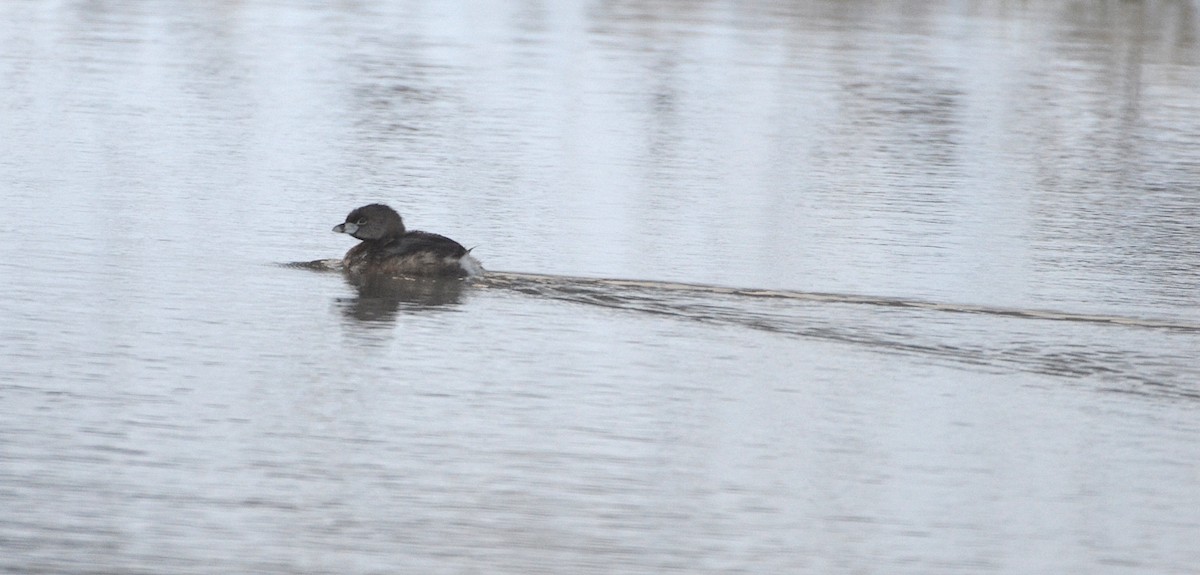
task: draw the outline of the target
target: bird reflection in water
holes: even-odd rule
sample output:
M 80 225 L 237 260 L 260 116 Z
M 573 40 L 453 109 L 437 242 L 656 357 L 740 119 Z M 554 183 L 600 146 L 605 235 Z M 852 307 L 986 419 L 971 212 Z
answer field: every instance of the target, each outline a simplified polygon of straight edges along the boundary
M 325 273 L 339 273 L 356 291 L 356 297 L 339 298 L 335 301 L 348 318 L 365 322 L 391 321 L 399 312 L 429 311 L 451 307 L 460 303 L 464 292 L 471 283 L 477 282 L 479 278 L 465 278 L 434 276 L 413 276 L 374 274 L 347 274 L 341 259 L 323 259 L 280 264 L 286 267 L 310 270 Z
M 347 275 L 345 280 L 356 289 L 358 296 L 339 300 L 344 314 L 348 317 L 359 321 L 370 322 L 390 321 L 401 311 L 429 311 L 459 304 L 467 281 L 459 278 L 387 276 L 357 276 Z

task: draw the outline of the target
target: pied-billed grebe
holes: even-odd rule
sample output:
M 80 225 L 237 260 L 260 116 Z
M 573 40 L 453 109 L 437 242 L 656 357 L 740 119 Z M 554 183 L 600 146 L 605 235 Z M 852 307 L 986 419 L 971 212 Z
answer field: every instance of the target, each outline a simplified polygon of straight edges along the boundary
M 399 214 L 384 204 L 370 204 L 351 211 L 343 223 L 334 227 L 332 231 L 348 234 L 362 241 L 347 252 L 343 261 L 344 269 L 352 275 L 399 275 L 463 277 L 481 274 L 483 270 L 479 262 L 462 245 L 451 239 L 440 235 L 421 231 L 407 231 Z

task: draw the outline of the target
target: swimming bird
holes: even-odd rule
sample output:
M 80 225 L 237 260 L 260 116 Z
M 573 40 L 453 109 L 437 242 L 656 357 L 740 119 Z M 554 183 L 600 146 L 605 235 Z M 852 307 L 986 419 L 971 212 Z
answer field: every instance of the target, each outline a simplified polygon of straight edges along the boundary
M 358 276 L 375 275 L 396 276 L 400 275 L 419 276 L 465 277 L 483 274 L 482 265 L 460 243 L 441 235 L 422 231 L 407 231 L 400 215 L 387 205 L 375 203 L 352 210 L 346 217 L 344 222 L 334 227 L 332 231 L 347 234 L 362 241 L 347 252 L 343 260 L 343 268 L 349 274 Z

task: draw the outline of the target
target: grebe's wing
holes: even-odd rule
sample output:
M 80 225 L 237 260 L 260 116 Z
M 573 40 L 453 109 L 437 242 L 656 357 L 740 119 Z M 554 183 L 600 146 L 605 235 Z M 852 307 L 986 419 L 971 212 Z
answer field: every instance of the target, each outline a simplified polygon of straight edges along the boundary
M 389 243 L 385 249 L 388 254 L 400 256 L 424 252 L 441 257 L 461 257 L 468 252 L 461 244 L 447 237 L 437 234 L 414 230 L 406 233 L 399 238 Z

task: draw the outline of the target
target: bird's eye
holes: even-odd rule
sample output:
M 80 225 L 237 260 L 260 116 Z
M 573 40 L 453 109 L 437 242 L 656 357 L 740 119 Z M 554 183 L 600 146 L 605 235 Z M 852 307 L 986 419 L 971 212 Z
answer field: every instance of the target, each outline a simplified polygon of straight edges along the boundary
M 360 217 L 355 223 L 357 225 L 361 226 L 366 224 L 367 220 L 368 219 L 364 217 Z

